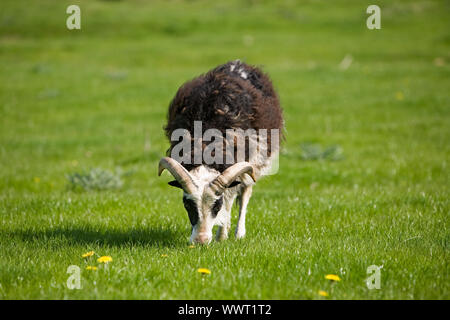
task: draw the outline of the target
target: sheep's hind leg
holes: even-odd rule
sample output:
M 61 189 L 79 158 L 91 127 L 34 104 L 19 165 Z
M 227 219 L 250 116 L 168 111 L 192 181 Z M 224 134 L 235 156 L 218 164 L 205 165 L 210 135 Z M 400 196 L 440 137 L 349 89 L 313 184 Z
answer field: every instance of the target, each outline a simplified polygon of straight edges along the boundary
M 227 239 L 228 238 L 228 234 L 230 227 L 229 223 L 228 225 L 224 226 L 219 226 L 216 235 L 216 240 L 218 241 L 222 241 Z
M 216 235 L 216 240 L 219 241 L 225 240 L 227 239 L 231 224 L 231 213 L 232 205 L 234 200 L 234 196 L 233 198 L 225 203 L 225 222 L 223 225 L 219 225 Z
M 238 200 L 239 202 L 239 216 L 235 234 L 236 239 L 240 239 L 244 237 L 246 232 L 245 225 L 245 220 L 247 208 L 247 206 L 251 197 L 252 193 L 252 186 L 247 186 L 242 190 L 242 194 L 240 195 Z

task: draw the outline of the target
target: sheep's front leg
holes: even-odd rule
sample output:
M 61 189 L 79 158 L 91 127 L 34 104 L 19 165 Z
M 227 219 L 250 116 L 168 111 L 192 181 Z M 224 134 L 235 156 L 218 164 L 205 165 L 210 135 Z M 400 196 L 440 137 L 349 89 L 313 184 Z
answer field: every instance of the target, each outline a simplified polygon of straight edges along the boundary
M 236 239 L 240 239 L 244 237 L 246 232 L 245 225 L 245 220 L 247 208 L 247 206 L 251 197 L 252 193 L 252 186 L 248 186 L 243 189 L 241 194 L 239 197 L 239 216 L 235 234 Z

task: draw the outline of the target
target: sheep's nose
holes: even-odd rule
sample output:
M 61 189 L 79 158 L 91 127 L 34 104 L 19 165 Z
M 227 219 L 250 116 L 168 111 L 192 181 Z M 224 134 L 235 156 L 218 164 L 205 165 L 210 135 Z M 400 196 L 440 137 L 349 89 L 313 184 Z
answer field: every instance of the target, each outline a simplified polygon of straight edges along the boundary
M 195 239 L 196 242 L 202 244 L 206 244 L 210 242 L 210 236 L 209 238 L 207 234 L 199 234 Z

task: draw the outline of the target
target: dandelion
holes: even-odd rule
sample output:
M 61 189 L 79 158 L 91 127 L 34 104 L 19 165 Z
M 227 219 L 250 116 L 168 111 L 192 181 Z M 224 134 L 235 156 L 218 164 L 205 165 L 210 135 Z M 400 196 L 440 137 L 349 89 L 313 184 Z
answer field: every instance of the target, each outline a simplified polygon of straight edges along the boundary
M 191 249 L 196 247 L 194 246 L 196 245 L 189 245 L 188 248 L 192 248 Z
M 440 57 L 438 57 L 434 59 L 434 64 L 439 67 L 445 66 L 445 62 L 446 63 L 444 58 Z
M 328 297 L 329 295 L 326 291 L 320 290 L 318 292 L 319 295 L 324 297 Z
M 196 271 L 204 275 L 205 274 L 211 274 L 211 271 L 208 269 L 204 268 L 200 268 Z
M 396 99 L 400 101 L 402 101 L 404 98 L 404 96 L 402 92 L 400 91 L 396 93 Z
M 161 257 L 168 257 L 168 254 L 161 254 Z
M 97 270 L 97 267 L 95 266 L 88 266 L 87 265 L 86 270 L 90 270 L 95 271 Z
M 341 281 L 341 278 L 337 275 L 331 274 L 329 274 L 325 276 L 325 279 L 333 281 Z
M 82 255 L 82 258 L 86 258 L 90 257 L 96 253 L 93 251 L 89 251 L 91 252 L 88 252 Z
M 96 260 L 100 263 L 104 263 L 106 264 L 112 261 L 112 257 L 108 256 L 103 256 L 101 257 Z

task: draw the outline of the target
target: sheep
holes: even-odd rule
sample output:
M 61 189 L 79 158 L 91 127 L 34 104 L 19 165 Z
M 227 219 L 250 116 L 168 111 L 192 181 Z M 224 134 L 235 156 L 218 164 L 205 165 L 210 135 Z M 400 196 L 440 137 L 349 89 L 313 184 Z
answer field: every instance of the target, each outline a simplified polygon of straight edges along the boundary
M 235 60 L 218 66 L 212 70 L 182 85 L 169 105 L 165 133 L 171 144 L 165 156 L 159 161 L 158 176 L 166 169 L 176 178 L 168 184 L 183 189 L 183 203 L 192 226 L 190 243 L 209 244 L 213 237 L 212 232 L 214 226 L 218 225 L 216 237 L 218 241 L 227 239 L 230 226 L 232 204 L 236 198 L 239 205 L 239 216 L 235 233 L 237 239 L 243 238 L 246 232 L 245 225 L 246 212 L 253 186 L 261 177 L 269 172 L 274 158 L 279 153 L 279 142 L 284 139 L 283 131 L 284 122 L 278 96 L 268 76 L 257 67 Z M 218 161 L 211 162 L 204 159 L 198 159 L 197 154 L 201 156 L 207 152 Z M 179 153 L 180 136 L 191 151 L 183 149 L 182 157 Z M 240 147 L 256 141 L 256 149 L 245 148 L 244 153 L 239 153 Z M 216 139 L 202 139 L 210 130 L 215 130 Z M 217 133 L 227 137 L 225 140 L 217 138 Z M 270 130 L 271 134 L 260 134 Z M 261 144 L 261 137 L 267 140 Z

